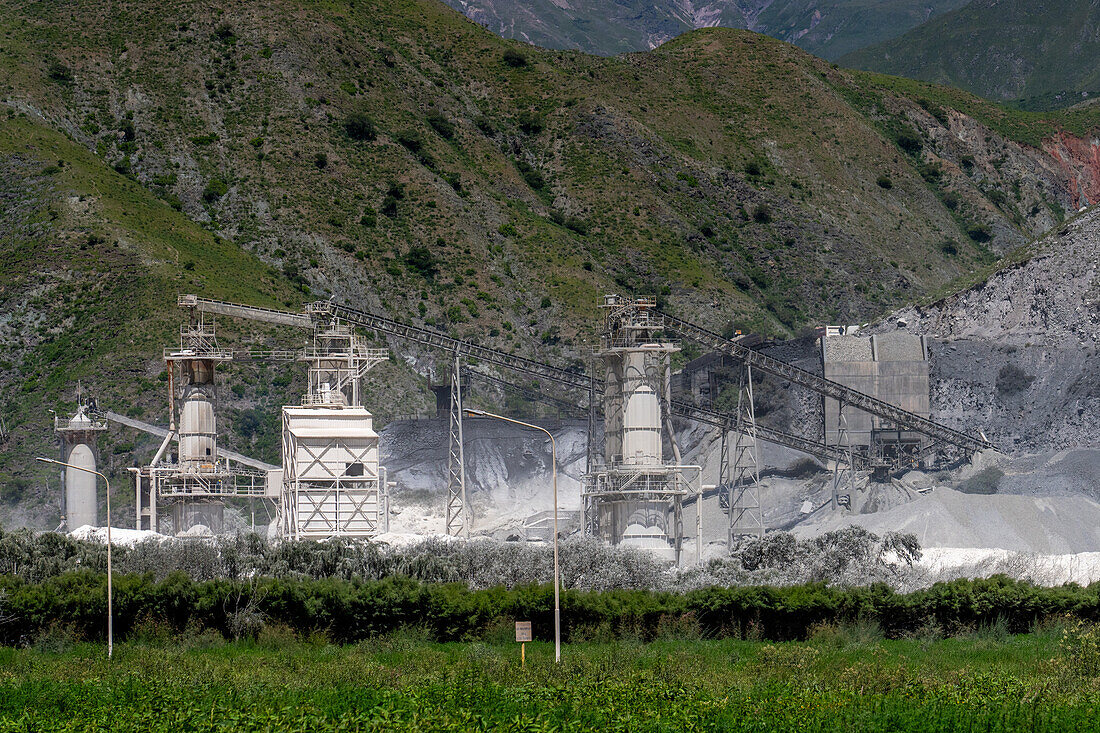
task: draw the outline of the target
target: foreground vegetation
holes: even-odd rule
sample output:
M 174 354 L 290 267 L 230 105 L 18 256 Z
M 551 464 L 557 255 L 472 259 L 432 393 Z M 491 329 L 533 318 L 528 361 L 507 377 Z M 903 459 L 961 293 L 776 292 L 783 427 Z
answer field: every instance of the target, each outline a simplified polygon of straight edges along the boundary
M 819 627 L 810 641 L 777 644 L 734 640 L 567 645 L 559 668 L 549 643 L 528 644 L 526 667 L 520 665 L 518 646 L 504 641 L 511 629 L 501 629 L 496 643 L 431 644 L 415 634 L 392 635 L 353 646 L 337 647 L 270 629 L 255 643 L 224 644 L 201 635 L 122 644 L 108 663 L 102 646 L 67 645 L 54 638 L 28 650 L 0 649 L 0 730 L 194 730 L 511 730 L 515 731 L 576 730 L 687 731 L 714 730 L 1080 730 L 1092 728 L 1100 696 L 1095 679 L 1095 631 L 1055 623 L 1038 626 L 1030 635 L 1010 636 L 997 624 L 959 639 L 916 638 L 886 642 L 871 624 Z

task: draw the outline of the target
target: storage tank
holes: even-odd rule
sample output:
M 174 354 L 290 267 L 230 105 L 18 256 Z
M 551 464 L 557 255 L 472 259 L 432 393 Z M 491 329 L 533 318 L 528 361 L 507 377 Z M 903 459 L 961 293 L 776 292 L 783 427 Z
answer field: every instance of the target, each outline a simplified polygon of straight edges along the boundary
M 179 456 L 181 467 L 185 470 L 198 471 L 204 466 L 210 466 L 216 462 L 216 425 L 213 404 L 205 390 L 200 388 L 192 388 L 184 397 L 180 410 L 179 445 Z
M 66 526 L 70 531 L 84 525 L 98 526 L 97 499 L 97 474 L 88 472 L 96 470 L 95 442 L 99 433 L 108 429 L 105 421 L 94 419 L 82 402 L 70 418 L 55 417 L 55 428 L 61 439 L 61 460 L 78 468 L 63 468 L 64 487 L 62 512 Z
M 637 385 L 627 396 L 623 424 L 623 445 L 622 449 L 623 463 L 629 465 L 648 466 L 659 465 L 661 461 L 662 435 L 660 421 L 660 406 L 658 397 L 651 387 L 645 384 Z
M 97 503 L 97 474 L 87 472 L 96 470 L 96 463 L 93 449 L 86 443 L 79 443 L 70 447 L 65 462 L 89 471 L 83 471 L 70 468 L 65 468 L 65 507 L 66 523 L 70 530 L 87 525 L 98 526 Z

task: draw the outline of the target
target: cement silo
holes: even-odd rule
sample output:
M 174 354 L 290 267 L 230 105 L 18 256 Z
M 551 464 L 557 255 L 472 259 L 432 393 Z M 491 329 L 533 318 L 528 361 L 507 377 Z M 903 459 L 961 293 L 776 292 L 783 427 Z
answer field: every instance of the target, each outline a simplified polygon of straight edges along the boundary
M 107 429 L 106 421 L 94 419 L 89 413 L 88 407 L 81 402 L 74 414 L 68 418 L 55 417 L 55 429 L 61 438 L 61 460 L 79 468 L 63 468 L 64 484 L 62 518 L 63 523 L 70 531 L 86 525 L 98 526 L 97 495 L 97 474 L 89 472 L 97 470 L 95 445 L 99 434 Z

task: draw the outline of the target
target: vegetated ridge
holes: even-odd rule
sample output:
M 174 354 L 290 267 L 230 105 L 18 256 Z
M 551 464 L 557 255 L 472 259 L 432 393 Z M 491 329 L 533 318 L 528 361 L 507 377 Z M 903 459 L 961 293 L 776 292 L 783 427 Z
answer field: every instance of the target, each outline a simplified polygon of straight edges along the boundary
M 0 401 L 14 437 L 0 452 L 5 521 L 46 525 L 56 516 L 56 478 L 27 457 L 52 452 L 47 410 L 71 406 L 71 384 L 78 379 L 107 407 L 164 423 L 163 347 L 176 341 L 179 291 L 294 309 L 310 298 L 332 297 L 511 351 L 580 365 L 592 342 L 598 296 L 607 291 L 655 292 L 671 310 L 719 329 L 735 326 L 788 335 L 819 321 L 859 322 L 922 295 L 1052 227 L 1100 178 L 1083 137 L 1097 125 L 1090 110 L 1044 116 L 1008 110 L 955 90 L 839 69 L 785 44 L 749 32 L 714 29 L 687 34 L 650 53 L 605 58 L 536 49 L 500 39 L 436 1 L 346 4 L 259 3 L 6 5 L 0 19 L 0 191 L 4 197 Z M 233 365 L 219 396 L 228 445 L 268 460 L 278 460 L 278 405 L 296 400 L 302 378 L 293 364 L 269 369 Z M 428 381 L 441 375 L 432 355 L 405 347 L 371 379 L 368 400 L 381 417 L 429 409 Z M 108 475 L 122 479 L 125 466 L 148 459 L 153 441 L 114 429 L 104 444 Z M 220 320 L 222 338 L 239 344 L 303 338 Z
M 554 49 L 573 49 L 603 55 L 651 49 L 683 33 L 699 28 L 720 27 L 752 30 L 794 44 L 827 60 L 896 36 L 937 15 L 963 5 L 966 0 L 946 0 L 942 2 L 838 0 L 734 0 L 640 2 L 636 0 L 618 0 L 614 2 L 545 0 L 522 2 L 515 0 L 445 0 L 448 4 L 499 35 Z
M 1005 101 L 1025 109 L 1047 109 L 1065 107 L 1093 99 L 1100 93 L 1100 5 L 1094 0 L 1057 0 L 1053 2 L 1036 3 L 1023 0 L 974 0 L 966 6 L 934 18 L 899 37 L 839 57 L 839 64 L 955 86 L 990 99 Z

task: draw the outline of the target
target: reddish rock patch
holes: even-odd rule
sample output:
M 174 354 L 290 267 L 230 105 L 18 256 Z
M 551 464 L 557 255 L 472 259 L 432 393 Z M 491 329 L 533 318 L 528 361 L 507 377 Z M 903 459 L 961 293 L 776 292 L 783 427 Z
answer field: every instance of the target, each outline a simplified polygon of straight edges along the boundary
M 1044 141 L 1043 150 L 1056 160 L 1064 172 L 1066 185 L 1075 209 L 1087 202 L 1091 205 L 1100 202 L 1100 139 L 1094 137 L 1082 138 L 1062 131 L 1057 135 Z

